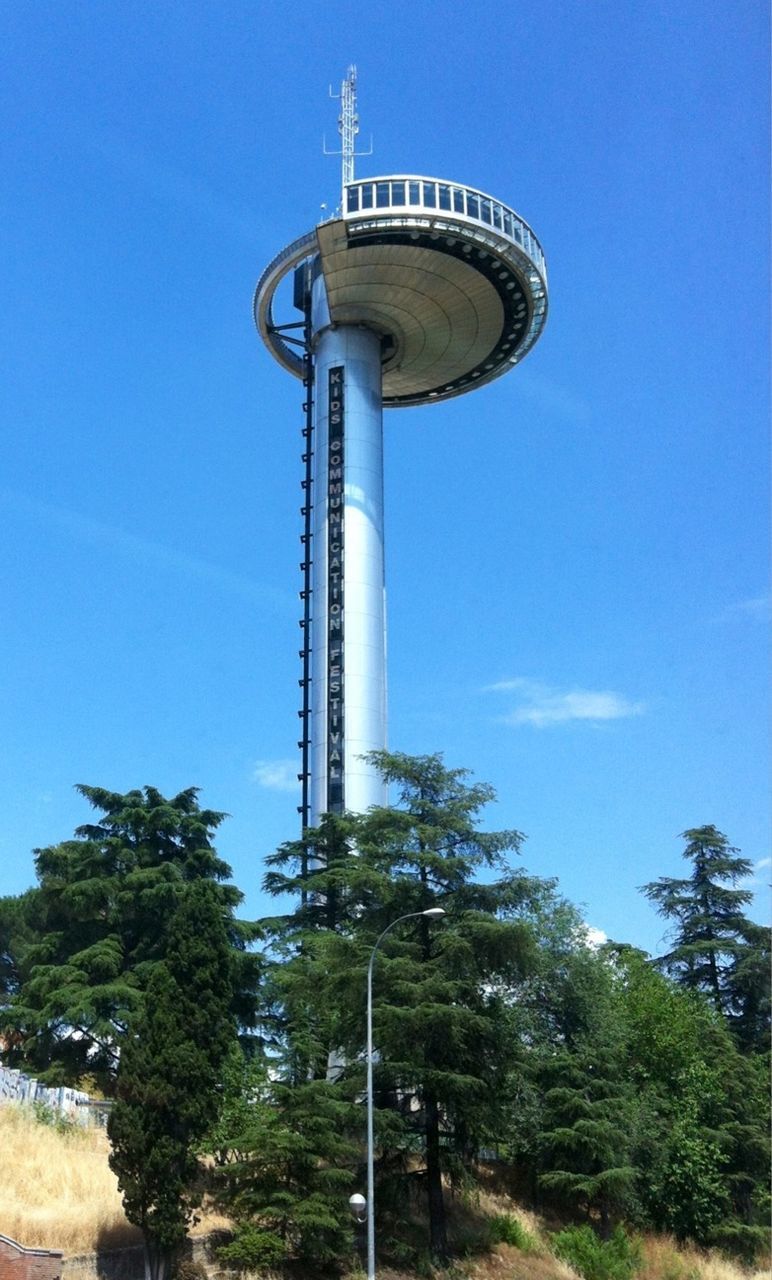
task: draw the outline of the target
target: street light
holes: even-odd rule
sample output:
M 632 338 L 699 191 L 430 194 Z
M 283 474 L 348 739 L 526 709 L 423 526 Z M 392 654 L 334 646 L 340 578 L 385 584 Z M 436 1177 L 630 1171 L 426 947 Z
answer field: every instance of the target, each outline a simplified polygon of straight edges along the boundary
M 423 917 L 434 919 L 446 915 L 445 909 L 438 907 L 433 907 L 420 912 L 411 912 L 396 919 L 384 929 L 373 946 L 369 961 L 367 980 L 367 1280 L 375 1280 L 375 1224 L 374 1201 L 374 1128 L 373 1105 L 373 1047 L 372 1024 L 372 985 L 374 961 L 379 945 L 388 932 L 399 923 L 408 919 Z

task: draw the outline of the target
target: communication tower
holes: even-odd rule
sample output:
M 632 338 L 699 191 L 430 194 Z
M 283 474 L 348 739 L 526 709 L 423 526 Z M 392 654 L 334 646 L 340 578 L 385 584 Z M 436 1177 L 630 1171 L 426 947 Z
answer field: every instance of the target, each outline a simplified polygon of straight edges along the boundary
M 541 246 L 528 224 L 508 206 L 476 188 L 422 175 L 398 174 L 355 181 L 356 71 L 352 65 L 341 87 L 342 199 L 336 214 L 288 245 L 267 267 L 258 282 L 253 306 L 257 328 L 270 353 L 304 384 L 303 573 L 301 753 L 302 827 L 315 826 L 324 812 L 362 811 L 387 799 L 379 776 L 363 757 L 386 746 L 386 640 L 383 515 L 383 409 L 437 403 L 492 381 L 519 363 L 541 335 L 547 316 L 546 266 Z M 292 279 L 294 304 L 304 319 L 280 324 L 273 315 L 280 285 Z

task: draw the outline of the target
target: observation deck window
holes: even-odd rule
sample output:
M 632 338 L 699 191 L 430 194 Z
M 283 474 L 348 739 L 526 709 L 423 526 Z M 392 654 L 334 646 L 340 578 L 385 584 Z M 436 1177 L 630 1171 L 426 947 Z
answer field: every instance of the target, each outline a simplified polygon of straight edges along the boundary
M 453 212 L 493 227 L 521 246 L 540 270 L 544 269 L 544 257 L 540 245 L 527 226 L 511 209 L 472 189 L 424 179 L 385 179 L 377 181 L 358 182 L 347 187 L 345 193 L 345 211 L 349 214 L 376 209 L 415 207 Z

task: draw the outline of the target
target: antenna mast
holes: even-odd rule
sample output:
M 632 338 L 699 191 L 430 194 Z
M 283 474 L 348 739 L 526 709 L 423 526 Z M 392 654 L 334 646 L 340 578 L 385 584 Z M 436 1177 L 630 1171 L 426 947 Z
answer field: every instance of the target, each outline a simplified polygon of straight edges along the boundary
M 341 85 L 341 112 L 339 117 L 338 126 L 342 141 L 341 147 L 342 163 L 342 180 L 343 188 L 354 180 L 355 138 L 359 131 L 359 120 L 356 108 L 356 68 L 353 64 L 349 66 L 346 78 Z
M 341 136 L 341 150 L 337 152 L 328 151 L 325 142 L 323 150 L 326 155 L 342 155 L 342 191 L 345 192 L 345 186 L 354 181 L 354 160 L 356 155 L 364 156 L 372 154 L 372 140 L 368 151 L 356 152 L 356 138 L 359 132 L 359 119 L 356 107 L 356 89 L 357 75 L 356 66 L 352 64 L 348 68 L 346 77 L 341 84 L 340 94 L 335 94 L 330 86 L 330 98 L 341 99 L 341 109 L 338 121 L 338 130 Z

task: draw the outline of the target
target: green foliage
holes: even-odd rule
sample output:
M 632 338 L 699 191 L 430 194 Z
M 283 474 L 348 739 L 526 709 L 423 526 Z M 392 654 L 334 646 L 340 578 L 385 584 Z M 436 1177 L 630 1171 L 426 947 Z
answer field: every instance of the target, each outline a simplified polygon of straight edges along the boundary
M 285 1241 L 274 1232 L 248 1225 L 239 1228 L 231 1242 L 217 1250 L 217 1257 L 228 1266 L 240 1272 L 252 1272 L 269 1267 L 279 1265 L 287 1259 L 287 1247 Z
M 277 1039 L 296 1080 L 325 1076 L 331 1051 L 335 1051 L 346 1082 L 361 1091 L 367 964 L 381 931 L 398 918 L 441 905 L 449 917 L 442 926 L 415 918 L 387 937 L 378 953 L 374 979 L 379 1197 L 394 1201 L 414 1181 L 427 1187 L 431 1252 L 438 1258 L 448 1257 L 442 1174 L 456 1175 L 473 1156 L 485 1135 L 496 1126 L 507 1031 L 504 990 L 532 964 L 534 949 L 529 928 L 516 916 L 533 883 L 509 870 L 505 854 L 520 847 L 520 833 L 479 831 L 479 813 L 494 795 L 488 786 L 467 784 L 465 770 L 447 770 L 439 756 L 414 757 L 376 753 L 374 760 L 399 793 L 399 808 L 375 808 L 362 817 L 327 818 L 304 842 L 286 846 L 275 855 L 265 887 L 274 894 L 294 889 L 303 895 L 296 913 L 263 924 L 272 932 L 279 961 L 272 979 L 277 997 Z
M 712 824 L 683 832 L 686 846 L 682 855 L 694 865 L 688 878 L 663 877 L 642 887 L 644 894 L 657 905 L 660 914 L 672 922 L 673 949 L 657 962 L 685 988 L 707 994 L 716 1009 L 733 1024 L 746 1048 L 762 1048 L 769 1042 L 769 931 L 751 923 L 742 910 L 752 899 L 752 891 L 736 885 L 751 874 L 752 866 Z
M 238 1041 L 234 1041 L 220 1073 L 220 1107 L 201 1144 L 201 1153 L 213 1156 L 216 1166 L 222 1166 L 243 1160 L 247 1152 L 259 1146 L 266 1121 L 266 1100 L 267 1076 L 265 1059 L 246 1052 Z
M 6 952 L 15 967 L 5 986 L 12 993 L 1 1022 L 10 1046 L 5 1057 L 52 1083 L 72 1082 L 87 1074 L 112 1093 L 123 1039 L 131 1019 L 139 1014 L 152 972 L 166 953 L 167 923 L 187 887 L 200 881 L 211 885 L 226 922 L 237 979 L 233 988 L 233 1013 L 243 1026 L 253 1023 L 256 959 L 245 950 L 255 931 L 232 917 L 243 895 L 226 881 L 231 869 L 217 856 L 211 838 L 225 815 L 200 808 L 194 787 L 169 800 L 150 787 L 123 795 L 84 785 L 77 789 L 102 814 L 99 823 L 79 826 L 73 840 L 35 852 L 38 886 L 9 918 L 8 899 L 0 913 L 0 943 L 5 920 Z
M 634 1147 L 640 1108 L 626 1070 L 627 1035 L 617 977 L 607 958 L 579 942 L 563 961 L 563 974 L 552 997 L 555 1019 L 552 1038 L 535 1053 L 532 1067 L 541 1098 L 538 1135 L 539 1185 L 565 1204 L 599 1212 L 603 1234 L 608 1231 L 612 1217 L 632 1207 L 635 1178 Z
M 328 1080 L 266 1080 L 256 1104 L 256 1116 L 245 1133 L 235 1135 L 240 1157 L 223 1165 L 218 1172 L 219 1200 L 239 1224 L 239 1232 L 272 1233 L 283 1240 L 288 1251 L 303 1260 L 330 1263 L 351 1251 L 353 1225 L 347 1202 L 359 1154 L 359 1145 L 351 1140 L 351 1129 L 361 1129 L 361 1113 L 344 1086 Z
M 641 1245 L 637 1239 L 629 1237 L 621 1226 L 617 1227 L 609 1240 L 601 1240 L 589 1225 L 569 1227 L 551 1237 L 554 1254 L 570 1265 L 586 1280 L 629 1280 L 641 1266 Z
M 219 1076 L 235 1038 L 231 952 L 221 905 L 213 886 L 202 882 L 190 884 L 182 894 L 168 926 L 167 958 L 155 965 L 149 981 L 145 1006 L 133 1021 L 122 1048 L 115 1100 L 108 1122 L 111 1167 L 117 1176 L 127 1218 L 142 1229 L 155 1280 L 162 1280 L 172 1257 L 185 1238 L 186 1228 L 201 1198 L 197 1149 L 217 1113 L 220 1101 Z
M 508 1214 L 497 1214 L 489 1221 L 491 1243 L 504 1243 L 515 1247 L 525 1253 L 534 1253 L 537 1248 L 537 1242 L 516 1217 Z
M 6 1006 L 19 989 L 26 953 L 36 937 L 35 922 L 37 907 L 37 891 L 32 889 L 18 896 L 0 897 L 0 1009 Z
M 77 1129 L 76 1122 L 59 1110 L 41 1101 L 33 1101 L 30 1106 L 36 1122 L 47 1127 L 55 1129 L 59 1134 L 66 1135 L 72 1133 Z

